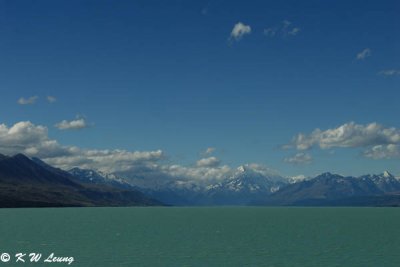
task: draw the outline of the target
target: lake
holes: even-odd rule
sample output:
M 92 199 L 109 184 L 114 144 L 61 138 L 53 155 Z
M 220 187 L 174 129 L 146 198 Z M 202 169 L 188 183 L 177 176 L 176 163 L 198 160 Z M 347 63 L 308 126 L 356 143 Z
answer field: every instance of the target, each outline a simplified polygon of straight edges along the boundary
M 0 261 L 0 266 L 42 266 L 45 259 L 65 259 L 63 263 L 46 263 L 45 266 L 68 266 L 67 258 L 74 260 L 69 266 L 274 266 L 325 266 L 400 266 L 400 208 L 323 208 L 209 207 L 157 207 L 133 208 L 72 208 L 42 209 L 0 209 L 0 248 L 1 260 L 7 260 L 5 253 L 10 255 L 10 261 L 6 264 Z M 29 253 L 41 253 L 40 263 L 30 263 Z M 28 254 L 23 257 L 25 263 L 16 263 L 15 253 Z

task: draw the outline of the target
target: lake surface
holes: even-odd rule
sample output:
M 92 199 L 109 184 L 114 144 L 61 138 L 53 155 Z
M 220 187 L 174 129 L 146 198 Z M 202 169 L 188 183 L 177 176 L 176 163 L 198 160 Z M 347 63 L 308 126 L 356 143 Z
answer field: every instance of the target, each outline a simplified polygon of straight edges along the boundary
M 42 260 L 52 253 L 56 256 L 74 257 L 74 261 L 70 266 L 274 266 L 319 266 L 363 266 L 400 266 L 400 209 L 396 208 L 275 208 L 253 207 L 232 207 L 192 208 L 159 207 L 155 208 L 81 208 L 47 209 L 0 209 L 0 253 L 8 253 L 12 257 L 7 264 L 0 262 L 0 266 L 68 266 L 67 263 L 30 263 L 26 255 L 24 264 L 15 263 L 15 254 L 20 252 L 29 254 L 33 252 L 42 253 Z

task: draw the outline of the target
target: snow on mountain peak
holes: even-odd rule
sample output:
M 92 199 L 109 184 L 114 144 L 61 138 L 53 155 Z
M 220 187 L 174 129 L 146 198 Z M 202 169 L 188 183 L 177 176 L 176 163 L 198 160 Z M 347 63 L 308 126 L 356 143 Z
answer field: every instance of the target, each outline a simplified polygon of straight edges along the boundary
M 383 173 L 383 177 L 388 178 L 390 178 L 394 176 L 389 172 L 385 170 Z
M 237 170 L 238 172 L 242 173 L 246 172 L 246 167 L 243 165 L 242 165 L 238 167 Z

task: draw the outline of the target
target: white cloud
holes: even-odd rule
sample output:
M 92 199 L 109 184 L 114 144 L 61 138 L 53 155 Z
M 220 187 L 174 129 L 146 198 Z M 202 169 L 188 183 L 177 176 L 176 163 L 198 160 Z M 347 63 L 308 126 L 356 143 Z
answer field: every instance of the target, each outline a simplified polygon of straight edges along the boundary
M 228 165 L 218 166 L 199 166 L 187 167 L 179 165 L 164 165 L 161 169 L 162 173 L 158 176 L 168 177 L 173 180 L 185 181 L 190 181 L 198 185 L 206 185 L 214 182 L 218 182 L 222 180 L 229 179 L 240 173 L 247 172 L 252 173 L 253 175 L 269 177 L 271 179 L 275 179 L 279 180 L 282 179 L 279 173 L 264 166 L 260 164 L 256 164 L 246 164 L 241 166 L 237 168 L 232 168 Z
M 231 32 L 230 38 L 232 39 L 236 39 L 234 40 L 239 41 L 243 36 L 251 33 L 251 27 L 248 25 L 243 24 L 242 22 L 237 22 L 239 23 L 235 24 Z
M 132 151 L 115 149 L 111 150 L 103 149 L 86 149 L 73 146 L 65 146 L 60 144 L 55 140 L 49 138 L 47 127 L 34 124 L 28 121 L 18 123 L 9 127 L 4 124 L 0 124 L 0 152 L 8 155 L 12 155 L 18 153 L 23 153 L 31 157 L 38 157 L 53 166 L 66 170 L 76 167 L 87 169 L 93 169 L 108 173 L 113 173 L 130 181 L 139 186 L 153 188 L 158 187 L 179 186 L 183 188 L 190 188 L 194 190 L 234 177 L 242 172 L 247 172 L 252 175 L 270 177 L 270 179 L 282 179 L 279 173 L 259 164 L 247 164 L 243 165 L 238 168 L 232 168 L 227 165 L 221 165 L 220 160 L 214 157 L 210 157 L 201 159 L 195 164 L 190 166 L 184 166 L 166 161 L 166 157 L 163 151 L 159 150 L 147 151 Z
M 7 155 L 13 155 L 19 153 L 23 153 L 30 157 L 37 157 L 43 160 L 50 165 L 66 170 L 76 167 L 87 169 L 93 169 L 108 173 L 116 173 L 126 178 L 145 183 L 154 185 L 154 183 L 159 185 L 164 183 L 181 182 L 186 185 L 206 185 L 216 181 L 230 178 L 236 172 L 243 168 L 260 175 L 270 176 L 273 175 L 278 176 L 278 174 L 262 165 L 256 164 L 247 164 L 240 168 L 234 169 L 226 165 L 220 165 L 219 159 L 212 157 L 201 159 L 194 166 L 184 166 L 163 161 L 166 157 L 163 151 L 159 150 L 147 151 L 132 151 L 115 149 L 111 150 L 103 149 L 86 149 L 73 146 L 65 146 L 60 144 L 55 140 L 49 138 L 47 127 L 34 124 L 28 121 L 23 121 L 9 127 L 4 124 L 0 124 L 0 152 Z
M 46 127 L 42 126 L 37 126 L 28 121 L 25 121 L 17 123 L 11 127 L 8 127 L 4 124 L 0 124 L 0 152 L 11 155 L 18 153 L 24 153 L 33 156 L 33 155 L 41 157 L 53 157 L 63 155 L 68 155 L 75 149 L 72 147 L 62 147 L 54 140 L 50 140 L 48 137 L 48 131 Z
M 370 148 L 365 151 L 364 151 L 363 155 L 368 158 L 377 159 L 382 159 L 399 158 L 400 156 L 400 145 L 393 144 L 389 144 L 387 145 L 377 145 Z
M 400 129 L 392 127 L 385 127 L 382 125 L 374 122 L 365 125 L 357 124 L 353 122 L 349 122 L 335 128 L 324 130 L 316 129 L 310 134 L 306 134 L 300 133 L 293 138 L 291 143 L 282 147 L 286 149 L 293 148 L 300 150 L 307 150 L 313 147 L 318 147 L 322 149 L 328 149 L 336 147 L 351 148 L 365 148 L 364 156 L 370 158 L 376 159 L 381 158 L 393 158 L 398 156 L 398 151 L 400 143 Z
M 49 103 L 53 103 L 57 101 L 57 99 L 53 96 L 47 96 L 46 98 Z
M 366 58 L 371 56 L 371 50 L 369 48 L 365 48 L 365 49 L 357 54 L 356 59 L 358 60 L 362 60 Z
M 152 166 L 158 161 L 164 158 L 164 154 L 161 150 L 151 151 L 129 151 L 116 149 L 114 150 L 91 150 L 75 148 L 75 151 L 69 155 L 56 157 L 44 158 L 45 161 L 50 164 L 64 169 L 68 169 L 74 167 L 78 167 L 88 169 L 94 169 L 106 172 L 128 171 L 137 168 L 142 168 Z
M 204 158 L 197 161 L 196 164 L 197 167 L 215 167 L 219 165 L 220 164 L 220 160 L 215 157 L 210 157 L 208 158 Z
M 288 157 L 284 159 L 284 162 L 292 164 L 310 164 L 312 161 L 312 156 L 307 153 L 300 152 L 290 157 Z
M 205 166 L 201 166 L 189 167 L 178 165 L 166 165 L 162 167 L 162 171 L 166 174 L 177 179 L 186 179 L 200 182 L 218 180 L 226 179 L 231 174 L 232 170 L 229 166 L 225 165 L 221 166 L 211 166 L 213 167 Z
M 28 98 L 26 98 L 22 97 L 18 99 L 17 103 L 21 105 L 24 105 L 35 104 L 38 98 L 38 96 L 32 96 Z
M 400 70 L 392 69 L 388 69 L 390 70 L 383 70 L 379 72 L 380 75 L 387 76 L 400 76 Z
M 28 121 L 19 122 L 10 127 L 4 124 L 0 124 L 0 152 L 9 155 L 23 153 L 31 157 L 38 157 L 44 160 L 48 163 L 57 167 L 65 169 L 76 167 L 95 169 L 108 172 L 123 171 L 145 166 L 152 166 L 158 161 L 164 158 L 164 154 L 161 150 L 149 151 L 132 151 L 113 149 L 115 150 L 102 150 L 84 149 L 73 146 L 62 146 L 55 140 L 48 138 L 48 131 L 47 127 L 36 125 Z
M 86 128 L 88 127 L 88 125 L 85 120 L 84 118 L 79 118 L 70 121 L 64 120 L 56 124 L 55 127 L 61 130 L 74 130 Z
M 311 134 L 307 135 L 301 133 L 294 137 L 292 141 L 291 146 L 299 150 L 307 150 L 314 146 L 318 146 L 323 149 L 335 147 L 365 147 L 383 144 L 395 144 L 400 143 L 400 130 L 393 127 L 387 128 L 377 123 L 372 123 L 364 125 L 357 124 L 353 122 L 350 122 L 342 125 L 336 128 L 330 129 L 323 131 L 319 129 L 315 129 Z

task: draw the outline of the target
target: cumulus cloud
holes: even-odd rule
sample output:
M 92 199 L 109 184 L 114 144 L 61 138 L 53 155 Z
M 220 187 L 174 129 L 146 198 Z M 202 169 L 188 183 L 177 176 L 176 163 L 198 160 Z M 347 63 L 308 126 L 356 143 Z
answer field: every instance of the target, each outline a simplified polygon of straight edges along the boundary
M 163 171 L 169 175 L 176 178 L 193 180 L 198 181 L 202 181 L 219 180 L 227 178 L 231 173 L 232 169 L 227 165 L 219 166 L 201 166 L 189 167 L 178 165 L 166 165 L 162 167 Z
M 203 158 L 199 160 L 193 166 L 185 166 L 169 163 L 166 159 L 165 153 L 161 150 L 147 151 L 132 151 L 116 149 L 109 150 L 105 149 L 101 150 L 97 149 L 86 149 L 75 146 L 68 146 L 62 145 L 48 136 L 48 131 L 47 127 L 34 124 L 28 121 L 21 121 L 9 127 L 4 124 L 0 124 L 0 152 L 7 155 L 13 155 L 19 153 L 23 153 L 30 157 L 37 157 L 51 165 L 66 170 L 76 167 L 87 169 L 93 169 L 108 173 L 114 173 L 143 186 L 150 185 L 154 188 L 154 186 L 161 186 L 173 183 L 183 186 L 207 186 L 212 182 L 216 182 L 233 177 L 234 174 L 239 171 L 249 170 L 257 174 L 280 177 L 277 173 L 268 168 L 263 165 L 257 164 L 246 164 L 237 169 L 233 169 L 229 166 L 220 164 L 220 160 L 214 157 Z
M 278 36 L 283 37 L 291 36 L 295 36 L 300 33 L 301 29 L 298 27 L 297 26 L 293 26 L 292 22 L 291 22 L 287 20 L 283 20 L 279 25 L 271 27 L 265 28 L 263 32 L 265 36 L 272 37 Z
M 358 53 L 356 57 L 357 60 L 362 60 L 366 58 L 371 56 L 371 49 L 367 48 L 365 48 L 365 49 Z
M 218 160 L 210 158 L 199 161 L 199 166 L 191 167 L 185 167 L 178 165 L 161 165 L 157 163 L 165 158 L 164 152 L 160 150 L 148 151 L 131 151 L 115 149 L 113 150 L 102 149 L 98 150 L 94 149 L 86 149 L 73 146 L 64 146 L 49 137 L 47 127 L 34 124 L 28 121 L 21 121 L 9 127 L 4 124 L 0 124 L 0 152 L 7 155 L 13 155 L 19 153 L 23 153 L 31 157 L 37 157 L 54 166 L 64 169 L 69 169 L 75 167 L 90 169 L 94 169 L 106 172 L 128 172 L 137 171 L 137 173 L 161 173 L 162 175 L 177 176 L 186 176 L 196 178 L 204 177 L 209 178 L 219 178 L 231 168 L 225 166 L 218 167 L 216 163 Z
M 133 170 L 136 168 L 142 168 L 154 165 L 158 161 L 160 160 L 165 156 L 161 150 L 151 151 L 129 151 L 116 149 L 114 150 L 91 150 L 76 148 L 76 152 L 69 155 L 49 158 L 43 158 L 46 162 L 64 169 L 68 169 L 72 167 L 78 167 L 86 169 L 94 169 L 106 172 L 128 171 Z
M 0 124 L 0 152 L 9 155 L 23 153 L 31 157 L 38 157 L 50 164 L 60 168 L 67 169 L 74 167 L 78 167 L 91 169 L 95 169 L 107 172 L 124 171 L 140 166 L 149 166 L 153 165 L 158 161 L 164 158 L 164 154 L 161 150 L 147 151 L 107 150 L 101 150 L 85 149 L 74 146 L 64 146 L 53 140 L 48 137 L 48 130 L 46 126 L 36 125 L 28 121 L 22 121 L 10 127 L 4 124 Z
M 32 97 L 26 98 L 22 97 L 18 99 L 17 103 L 21 105 L 24 105 L 35 104 L 38 99 L 38 96 L 30 96 Z
M 379 72 L 380 75 L 387 76 L 400 76 L 400 70 L 394 69 L 390 69 L 386 70 L 383 70 Z
M 86 128 L 88 127 L 88 125 L 84 118 L 79 118 L 70 121 L 64 120 L 56 124 L 54 126 L 60 130 L 76 130 Z
M 57 101 L 57 99 L 53 96 L 47 96 L 46 98 L 49 103 L 53 103 Z
M 277 173 L 260 164 L 247 164 L 233 170 L 230 166 L 220 164 L 220 160 L 214 157 L 210 157 L 201 159 L 194 165 L 190 166 L 185 166 L 169 163 L 166 159 L 165 153 L 161 150 L 145 151 L 132 151 L 116 149 L 111 150 L 105 149 L 87 149 L 74 146 L 68 146 L 62 145 L 48 136 L 48 131 L 47 127 L 34 124 L 28 121 L 23 121 L 15 124 L 9 127 L 4 124 L 0 124 L 0 152 L 7 155 L 13 155 L 19 153 L 23 153 L 30 157 L 38 157 L 53 166 L 66 170 L 76 167 L 87 169 L 93 169 L 108 173 L 114 173 L 134 182 L 138 185 L 164 186 L 170 184 L 186 186 L 206 186 L 217 181 L 228 179 L 238 172 L 245 171 L 250 171 L 256 174 L 269 176 L 278 177 Z
M 243 24 L 242 22 L 239 22 L 235 24 L 232 30 L 230 35 L 230 39 L 235 39 L 233 40 L 239 41 L 245 35 L 247 35 L 251 33 L 251 27 L 248 25 Z
M 289 157 L 285 158 L 284 161 L 285 162 L 291 164 L 310 164 L 312 161 L 312 156 L 307 153 L 301 152 Z
M 273 180 L 281 180 L 282 178 L 279 173 L 266 167 L 266 166 L 259 164 L 253 164 L 245 164 L 237 168 L 232 168 L 228 165 L 208 166 L 193 166 L 189 167 L 178 165 L 165 165 L 161 167 L 163 177 L 170 177 L 166 180 L 185 181 L 190 181 L 191 184 L 203 185 L 209 185 L 210 183 L 217 182 L 235 177 L 239 174 L 244 172 L 248 172 L 254 175 L 268 177 Z
M 365 148 L 364 156 L 371 158 L 388 158 L 396 156 L 395 148 L 400 144 L 400 130 L 393 127 L 385 127 L 382 125 L 374 122 L 365 125 L 357 124 L 353 122 L 349 122 L 335 128 L 324 130 L 316 129 L 310 134 L 306 134 L 300 133 L 293 138 L 291 143 L 284 146 L 284 148 L 294 148 L 298 150 L 307 150 L 313 147 L 318 147 L 322 149 L 327 149 L 336 147 L 359 148 Z
M 196 162 L 196 166 L 201 167 L 215 167 L 219 165 L 220 164 L 220 160 L 215 157 L 207 157 L 209 158 L 204 158 L 199 160 Z
M 377 159 L 383 159 L 400 158 L 400 145 L 393 144 L 390 144 L 386 145 L 377 145 L 370 148 L 365 151 L 364 151 L 363 155 L 368 158 Z
M 0 124 L 0 152 L 11 155 L 18 153 L 24 153 L 31 156 L 46 157 L 55 157 L 65 155 L 70 155 L 74 151 L 75 147 L 65 147 L 61 146 L 54 140 L 50 140 L 48 137 L 48 130 L 45 126 L 35 125 L 28 121 L 22 121 L 24 122 L 19 122 L 10 127 L 4 124 Z
M 171 163 L 167 159 L 164 152 L 160 150 L 146 151 L 132 151 L 116 149 L 111 150 L 105 149 L 87 149 L 74 146 L 68 146 L 62 145 L 49 137 L 47 127 L 34 124 L 28 121 L 22 121 L 9 127 L 4 124 L 0 124 L 0 153 L 11 155 L 23 153 L 30 157 L 37 157 L 51 165 L 66 170 L 76 167 L 101 171 L 107 173 L 112 173 L 124 178 L 138 186 L 155 188 L 159 187 L 168 188 L 168 186 L 196 189 L 227 179 L 231 179 L 242 172 L 249 172 L 254 175 L 262 175 L 277 179 L 282 179 L 278 173 L 261 164 L 246 164 L 236 168 L 220 164 L 220 160 L 214 157 L 202 158 L 192 165 L 186 166 Z
M 323 149 L 335 147 L 364 147 L 383 144 L 393 144 L 400 143 L 400 130 L 393 127 L 389 128 L 386 128 L 382 125 L 374 122 L 369 124 L 362 125 L 351 122 L 342 125 L 336 128 L 330 129 L 323 131 L 319 129 L 314 130 L 311 134 L 307 135 L 301 133 L 294 137 L 292 141 L 292 146 L 299 150 L 306 150 L 316 145 Z

